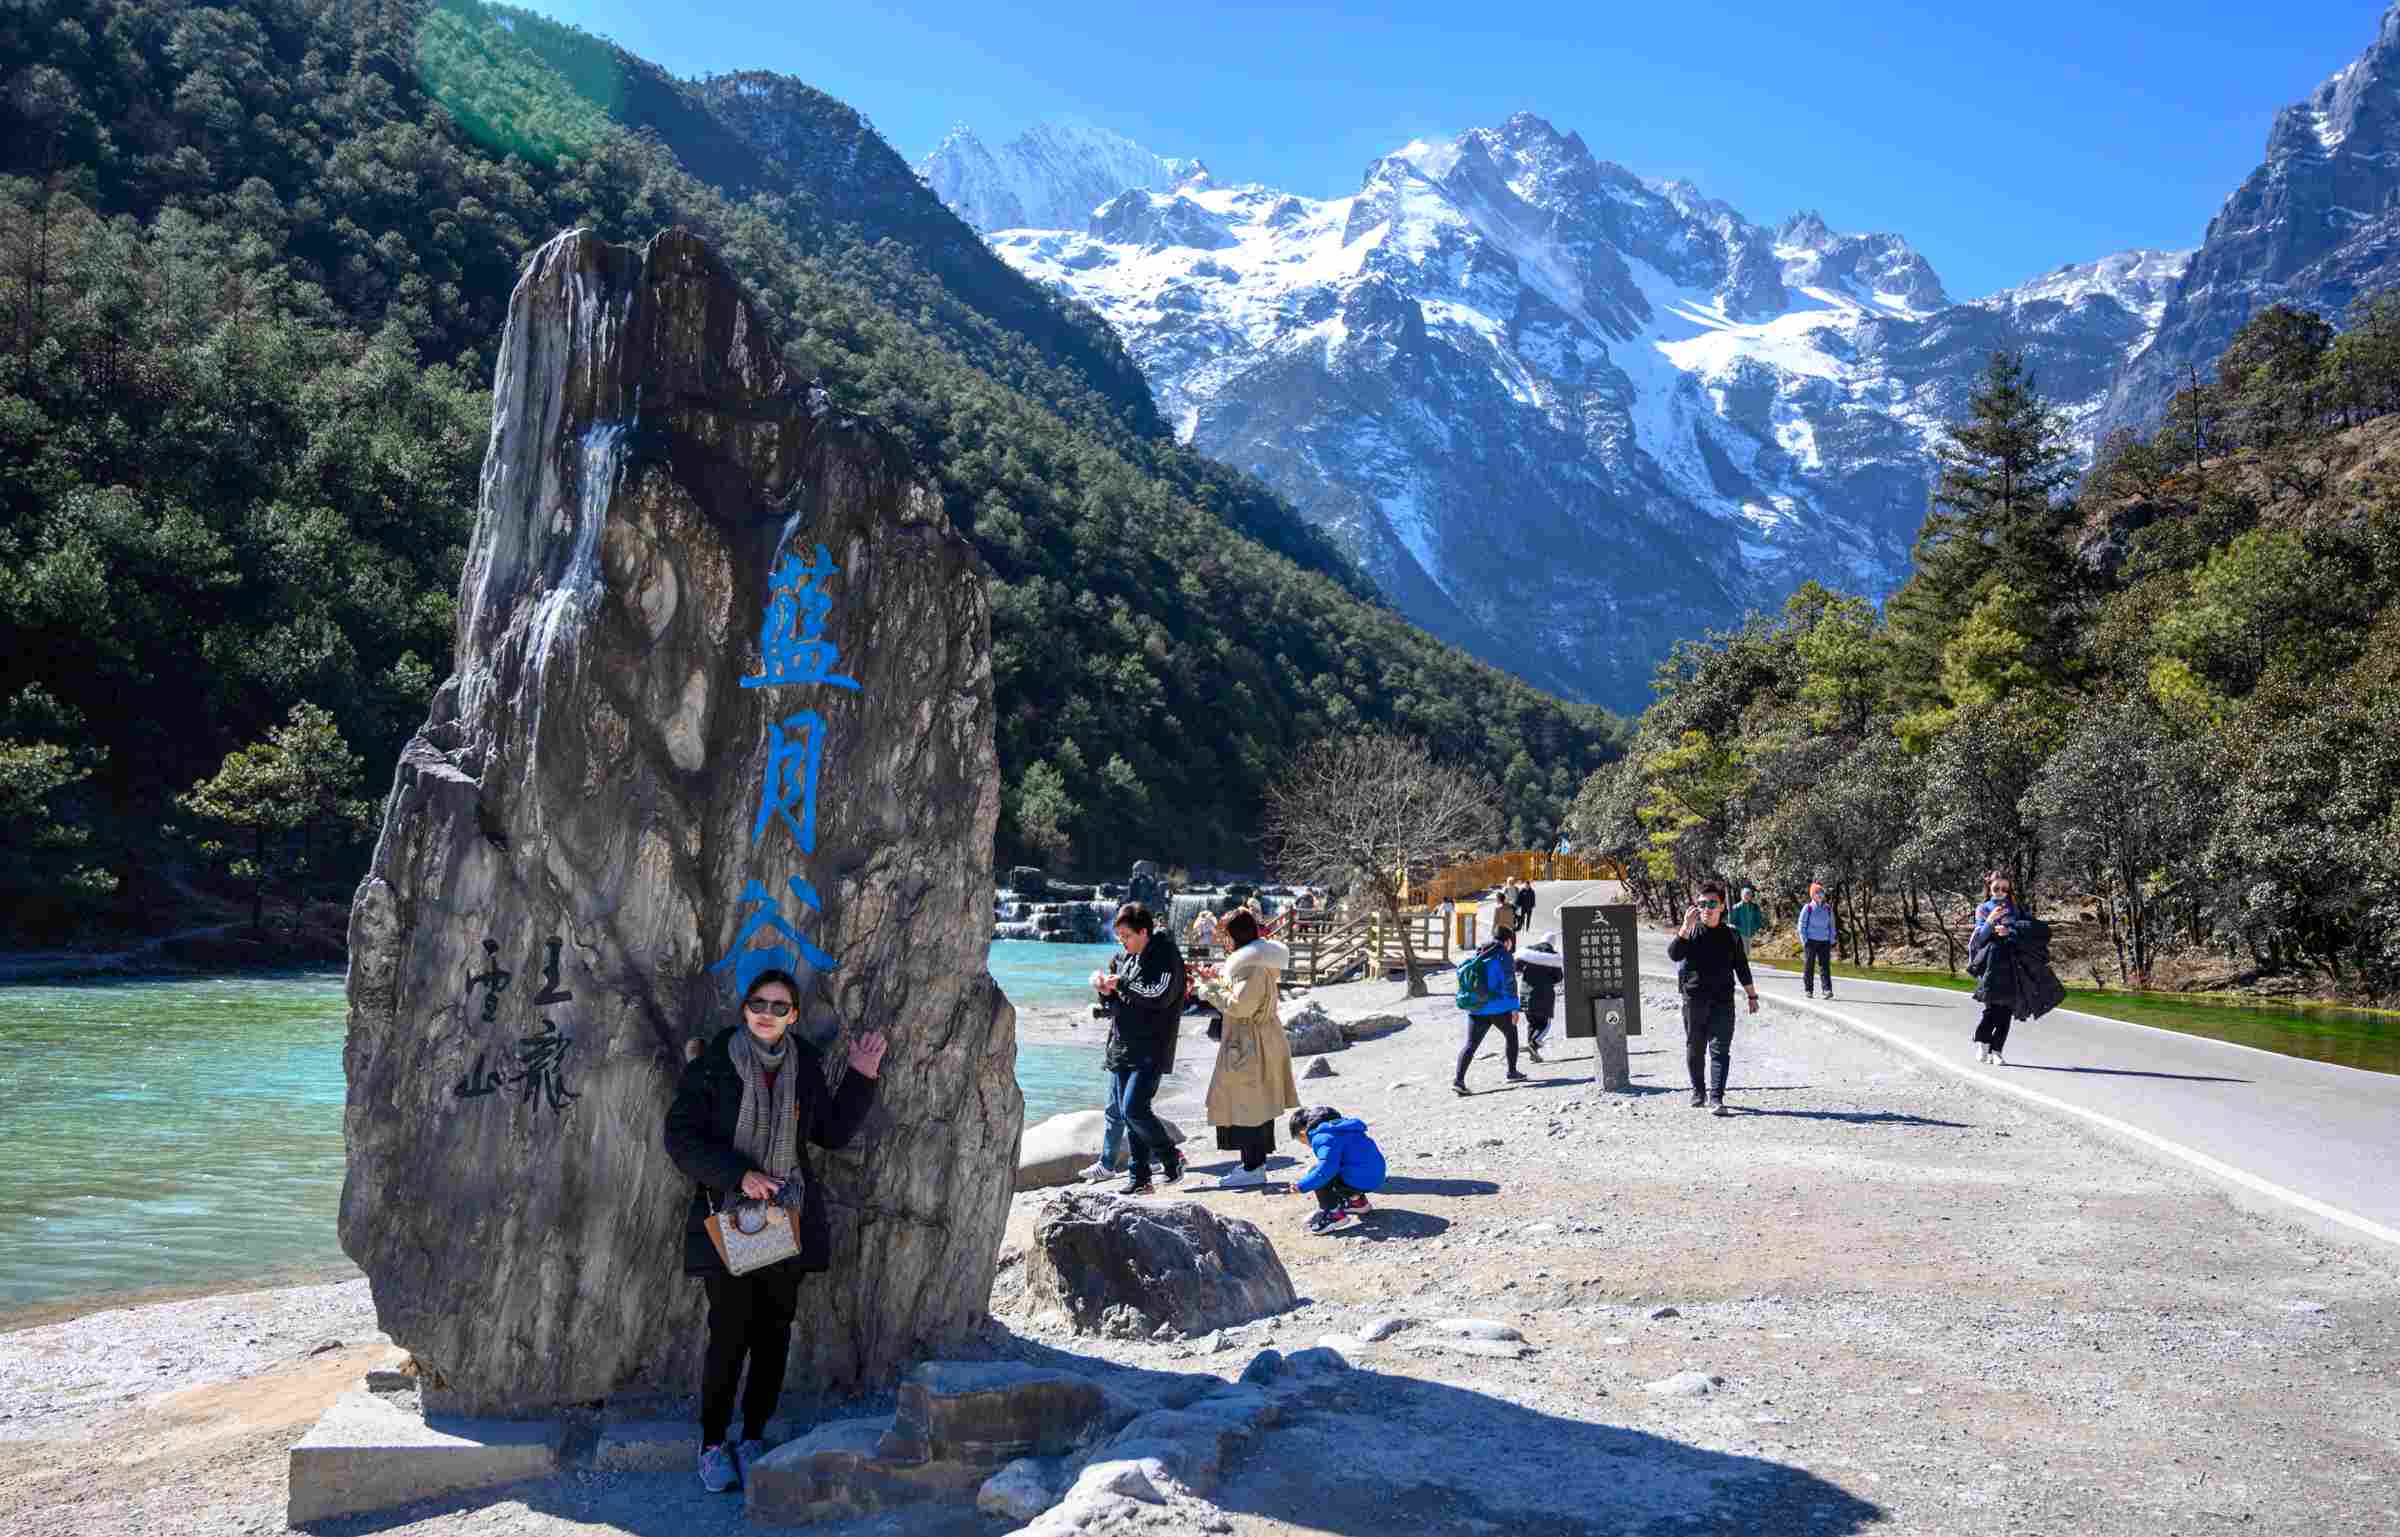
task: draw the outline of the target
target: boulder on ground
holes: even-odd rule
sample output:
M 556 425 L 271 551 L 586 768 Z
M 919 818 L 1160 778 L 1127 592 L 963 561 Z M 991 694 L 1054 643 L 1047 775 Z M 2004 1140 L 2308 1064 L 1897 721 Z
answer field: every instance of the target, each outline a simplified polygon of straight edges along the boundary
M 1032 899 L 1040 899 L 1049 893 L 1049 883 L 1045 872 L 1038 867 L 1012 867 L 1008 874 L 1009 888 L 1019 896 Z
M 1320 1003 L 1311 1001 L 1283 1022 L 1292 1056 L 1319 1055 L 1348 1049 L 1350 1044 L 1341 1026 Z
M 1320 1055 L 1299 1075 L 1303 1079 L 1318 1079 L 1339 1076 L 1326 1057 Z
M 1293 1283 L 1267 1237 L 1254 1223 L 1221 1217 L 1196 1202 L 1135 1201 L 1095 1192 L 1072 1191 L 1052 1198 L 1043 1208 L 1026 1261 L 1026 1291 L 1034 1306 L 1054 1305 L 1067 1314 L 1077 1332 L 1101 1332 L 1111 1311 L 1137 1316 L 1146 1334 L 1165 1324 L 1188 1336 L 1284 1311 L 1297 1302 Z
M 1058 1494 L 1050 1485 L 1041 1462 L 1035 1459 L 1018 1459 L 984 1482 L 977 1493 L 976 1506 L 981 1512 L 1019 1522 L 1031 1521 L 1058 1502 Z
M 796 1525 L 851 1519 L 928 1502 L 983 1504 L 997 1472 L 1016 1466 L 1021 1459 L 1062 1456 L 1097 1435 L 1106 1396 L 1098 1382 L 1075 1373 L 1014 1363 L 935 1361 L 914 1368 L 900 1387 L 894 1418 L 838 1421 L 767 1453 L 751 1468 L 747 1481 L 748 1514 L 753 1525 Z M 1036 1463 L 1011 1496 L 1021 1503 L 1048 1502 L 1048 1485 Z
M 1018 1191 L 1058 1187 L 1075 1183 L 1082 1170 L 1098 1159 L 1105 1138 L 1106 1114 L 1099 1110 L 1059 1113 L 1027 1129 L 1022 1136 L 1015 1186 Z M 1160 1120 L 1176 1144 L 1181 1145 L 1187 1138 L 1175 1123 L 1161 1115 Z
M 1386 1036 L 1405 1029 L 1412 1023 L 1405 1015 L 1384 1013 L 1341 1022 L 1340 1028 L 1345 1039 L 1353 1044 Z

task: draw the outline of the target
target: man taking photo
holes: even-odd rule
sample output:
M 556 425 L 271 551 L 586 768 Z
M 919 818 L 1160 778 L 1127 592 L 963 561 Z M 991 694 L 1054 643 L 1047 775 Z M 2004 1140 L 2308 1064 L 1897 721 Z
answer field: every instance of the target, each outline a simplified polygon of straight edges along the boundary
M 1668 957 L 1679 964 L 1678 980 L 1684 1003 L 1688 1072 L 1692 1088 L 1692 1106 L 1707 1106 L 1719 1116 L 1728 1114 L 1723 1097 L 1729 1071 L 1731 1042 L 1735 1027 L 1734 988 L 1737 978 L 1747 997 L 1748 1013 L 1758 1012 L 1758 996 L 1741 936 L 1725 923 L 1725 891 L 1720 883 L 1704 884 L 1699 902 L 1686 912 L 1683 925 L 1668 945 Z

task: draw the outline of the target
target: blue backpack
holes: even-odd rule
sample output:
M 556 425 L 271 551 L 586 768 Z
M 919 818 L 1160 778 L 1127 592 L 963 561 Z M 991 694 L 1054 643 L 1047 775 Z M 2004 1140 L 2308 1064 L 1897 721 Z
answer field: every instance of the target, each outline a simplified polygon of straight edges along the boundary
M 1458 969 L 1455 999 L 1457 1007 L 1464 1011 L 1472 1012 L 1493 1002 L 1502 995 L 1491 979 L 1490 962 L 1496 958 L 1506 959 L 1495 942 L 1479 949 L 1474 958 Z

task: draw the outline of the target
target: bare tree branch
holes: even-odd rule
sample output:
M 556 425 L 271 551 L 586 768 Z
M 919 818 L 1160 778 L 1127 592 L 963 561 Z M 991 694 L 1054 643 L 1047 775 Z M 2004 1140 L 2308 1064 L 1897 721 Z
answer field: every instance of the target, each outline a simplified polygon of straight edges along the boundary
M 1397 916 L 1410 862 L 1431 855 L 1490 852 L 1501 827 L 1493 790 L 1461 772 L 1435 763 L 1419 743 L 1395 734 L 1379 731 L 1320 741 L 1302 755 L 1287 778 L 1268 791 L 1265 833 L 1268 854 L 1280 876 L 1291 881 L 1349 888 L 1386 915 Z M 1425 992 L 1405 929 L 1402 944 L 1413 996 Z

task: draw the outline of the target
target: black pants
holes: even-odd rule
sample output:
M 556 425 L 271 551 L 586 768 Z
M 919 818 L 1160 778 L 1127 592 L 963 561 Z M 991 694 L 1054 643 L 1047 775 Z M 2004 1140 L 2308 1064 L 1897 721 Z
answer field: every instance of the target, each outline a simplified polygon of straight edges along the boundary
M 1721 1098 L 1728 1078 L 1731 1046 L 1736 1020 L 1734 1000 L 1730 994 L 1720 997 L 1687 997 L 1684 1002 L 1684 1023 L 1687 1040 L 1687 1067 L 1692 1091 Z
M 1987 1045 L 1996 1052 L 2004 1050 L 2012 1021 L 2011 1006 L 2007 1001 L 1988 1002 L 1972 1037 L 1976 1043 Z
M 1357 1191 L 1337 1177 L 1313 1192 L 1320 1209 L 1328 1211 L 1337 1209 L 1354 1197 L 1362 1193 Z
M 1273 1146 L 1273 1121 L 1253 1125 L 1218 1127 L 1216 1138 L 1219 1149 L 1239 1153 L 1240 1167 L 1245 1170 L 1261 1170 Z
M 1527 1043 L 1530 1047 L 1538 1049 L 1546 1040 L 1552 1024 L 1552 1016 L 1548 1014 L 1535 1014 L 1530 1009 L 1525 1014 Z
M 1460 1085 L 1464 1084 L 1467 1071 L 1487 1033 L 1497 1029 L 1504 1041 L 1507 1070 L 1513 1074 L 1518 1068 L 1519 1042 L 1513 1013 L 1472 1016 L 1468 1017 L 1466 1041 L 1458 1057 L 1454 1079 Z
M 1136 1182 L 1148 1182 L 1154 1158 L 1169 1171 L 1178 1167 L 1179 1155 L 1175 1152 L 1172 1137 L 1151 1109 L 1163 1073 L 1156 1067 L 1118 1069 L 1112 1072 L 1112 1097 L 1126 1131 L 1129 1167 Z
M 798 1260 L 786 1260 L 739 1277 L 720 1269 L 707 1275 L 708 1321 L 701 1400 L 703 1446 L 726 1442 L 745 1359 L 749 1367 L 747 1384 L 741 1395 L 743 1439 L 763 1439 L 785 1382 L 791 1331 L 804 1272 Z
M 1804 990 L 1813 993 L 1817 978 L 1821 973 L 1823 990 L 1830 996 L 1833 987 L 1830 966 L 1835 943 L 1829 940 L 1804 940 Z

